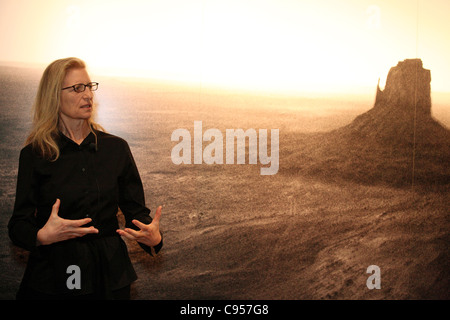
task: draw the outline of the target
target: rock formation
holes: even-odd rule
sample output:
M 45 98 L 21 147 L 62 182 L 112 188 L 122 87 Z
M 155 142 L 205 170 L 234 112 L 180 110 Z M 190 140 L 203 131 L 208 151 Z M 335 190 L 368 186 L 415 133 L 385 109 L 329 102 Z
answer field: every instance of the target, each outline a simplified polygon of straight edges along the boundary
M 381 142 L 387 147 L 391 144 L 405 144 L 444 143 L 449 136 L 449 131 L 432 118 L 431 111 L 431 75 L 429 70 L 423 68 L 421 59 L 408 59 L 398 63 L 396 67 L 391 68 L 387 77 L 385 89 L 381 91 L 378 83 L 374 107 L 367 112 L 359 116 L 349 125 L 336 131 L 337 135 L 355 135 L 366 138 L 375 137 L 374 143 Z
M 389 70 L 384 90 L 377 86 L 375 101 L 373 108 L 357 117 L 348 125 L 329 132 L 304 139 L 297 155 L 288 158 L 287 171 L 330 178 L 343 178 L 362 183 L 375 183 L 379 182 L 399 186 L 404 186 L 413 184 L 432 185 L 450 185 L 450 131 L 432 117 L 431 106 L 431 70 L 424 69 L 420 59 L 406 59 Z
M 417 112 L 426 115 L 431 115 L 431 100 L 430 91 L 431 75 L 430 70 L 424 69 L 420 59 L 408 59 L 398 63 L 396 67 L 392 67 L 388 73 L 385 90 L 381 91 L 378 84 L 376 100 L 374 107 L 395 107 L 395 109 L 404 109 L 404 111 Z

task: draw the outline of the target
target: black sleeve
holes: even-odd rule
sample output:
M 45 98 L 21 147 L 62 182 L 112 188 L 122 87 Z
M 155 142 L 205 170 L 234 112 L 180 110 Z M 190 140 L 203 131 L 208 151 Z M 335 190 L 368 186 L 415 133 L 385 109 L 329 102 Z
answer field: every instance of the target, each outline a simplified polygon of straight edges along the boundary
M 8 224 L 8 230 L 9 236 L 13 243 L 18 246 L 30 251 L 36 247 L 36 239 L 39 228 L 38 228 L 35 216 L 36 208 L 36 181 L 33 168 L 34 168 L 33 154 L 30 146 L 29 146 L 22 149 L 20 154 L 17 180 L 16 195 L 13 213 Z
M 119 180 L 119 207 L 125 218 L 125 227 L 136 230 L 140 229 L 132 223 L 133 218 L 143 223 L 148 224 L 152 222 L 152 218 L 150 216 L 150 210 L 145 205 L 145 197 L 142 182 L 136 165 L 130 149 L 127 143 L 124 140 L 125 165 Z M 144 250 L 152 255 L 151 247 L 138 242 L 139 244 Z M 154 247 L 155 253 L 159 252 L 163 244 L 162 238 L 160 243 Z

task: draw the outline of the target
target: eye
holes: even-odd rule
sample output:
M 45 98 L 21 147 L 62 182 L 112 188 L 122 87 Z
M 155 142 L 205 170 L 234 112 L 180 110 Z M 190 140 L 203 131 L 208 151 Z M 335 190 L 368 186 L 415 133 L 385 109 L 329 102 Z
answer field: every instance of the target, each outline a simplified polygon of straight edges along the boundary
M 83 84 L 78 84 L 74 85 L 74 90 L 77 92 L 83 92 L 85 89 L 85 85 Z
M 98 83 L 96 82 L 90 82 L 88 86 L 91 91 L 93 91 L 97 90 L 98 86 Z

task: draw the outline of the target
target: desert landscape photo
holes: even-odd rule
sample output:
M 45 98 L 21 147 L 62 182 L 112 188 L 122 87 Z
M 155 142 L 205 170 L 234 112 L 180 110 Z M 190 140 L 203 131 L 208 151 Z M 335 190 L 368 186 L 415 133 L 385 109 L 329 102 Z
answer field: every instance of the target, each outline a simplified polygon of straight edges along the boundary
M 159 64 L 134 74 L 100 72 L 113 60 L 113 37 L 104 35 L 99 46 L 110 49 L 111 57 L 95 58 L 91 52 L 58 49 L 57 54 L 85 54 L 92 80 L 100 83 L 94 97 L 98 105 L 97 120 L 107 132 L 125 139 L 129 144 L 143 183 L 147 204 L 153 215 L 159 204 L 163 206 L 161 224 L 165 246 L 157 256 L 151 257 L 136 243 L 125 239 L 138 279 L 131 287 L 131 298 L 137 300 L 449 300 L 450 182 L 450 93 L 445 90 L 448 61 L 433 50 L 417 50 L 415 34 L 398 45 L 413 48 L 406 53 L 396 47 L 395 55 L 381 54 L 387 46 L 370 56 L 363 54 L 375 49 L 368 41 L 386 41 L 379 34 L 403 7 L 397 2 L 390 7 L 382 1 L 373 6 L 367 2 L 337 8 L 328 2 L 321 7 L 336 22 L 348 25 L 334 14 L 340 9 L 344 15 L 361 12 L 356 20 L 371 37 L 358 53 L 340 48 L 335 55 L 323 51 L 329 45 L 314 38 L 315 47 L 300 46 L 294 53 L 283 49 L 289 32 L 282 37 L 272 34 L 269 27 L 275 26 L 264 6 L 246 5 L 242 12 L 217 0 L 218 7 L 199 1 L 190 22 L 212 24 L 220 9 L 238 22 L 253 21 L 255 29 L 224 27 L 202 32 L 202 42 L 183 43 L 185 51 L 172 49 L 170 35 L 183 33 L 183 29 L 167 29 L 163 50 L 173 67 L 167 73 L 174 76 L 182 64 L 194 72 L 193 81 L 160 76 Z M 5 55 L 0 57 L 0 175 L 0 300 L 14 300 L 22 278 L 29 253 L 13 245 L 8 236 L 7 224 L 13 212 L 19 155 L 31 126 L 33 101 L 45 65 L 21 62 Z M 278 170 L 272 174 L 263 175 L 261 169 L 271 165 L 260 161 L 261 144 L 254 150 L 245 138 L 245 162 L 237 165 L 238 138 L 233 141 L 235 153 L 232 164 L 226 162 L 227 147 L 226 132 L 240 129 L 244 132 L 267 130 L 267 156 L 274 158 L 277 149 Z M 294 35 L 296 14 L 306 19 L 311 13 L 301 0 L 302 11 L 291 3 L 286 8 L 269 2 L 274 14 L 287 19 L 283 25 Z M 176 130 L 190 133 L 191 163 L 174 163 L 172 151 L 182 140 L 171 139 Z M 222 147 L 223 162 L 195 163 L 195 142 L 200 140 L 203 159 L 213 145 Z M 71 24 L 63 24 L 66 31 L 73 35 L 78 25 L 75 14 L 84 4 L 68 7 L 55 3 L 54 11 L 69 15 Z M 128 63 L 144 58 L 140 45 L 134 52 L 120 51 L 122 57 L 131 54 Z M 415 27 L 417 7 L 411 7 L 403 19 Z M 170 22 L 183 17 L 189 8 L 180 4 L 179 15 L 167 16 Z M 226 63 L 220 57 L 234 59 L 234 55 L 245 58 L 243 64 Z M 387 20 L 379 26 L 372 20 L 374 12 Z M 373 266 L 378 267 L 378 288 L 373 285 Z M 162 69 L 166 60 L 158 53 L 149 60 L 160 61 Z M 146 19 L 136 11 L 129 15 L 142 23 Z M 265 45 L 268 39 L 280 49 L 269 51 Z M 221 76 L 237 86 L 215 83 Z M 130 46 L 137 40 L 131 34 L 123 44 Z M 208 131 L 216 133 L 215 139 L 207 139 L 203 134 Z M 335 40 L 337 49 L 351 44 Z M 274 128 L 279 132 L 278 140 L 271 140 Z M 117 216 L 122 226 L 125 220 L 119 209 Z M 391 33 L 407 34 L 400 26 Z M 316 35 L 325 33 L 316 22 Z M 190 50 L 203 49 L 199 58 Z M 201 136 L 195 126 L 201 120 Z M 326 36 L 331 42 L 337 32 Z M 255 27 L 260 27 L 265 33 L 258 34 Z M 0 41 L 11 43 L 5 36 Z M 217 145 L 219 134 L 224 139 Z M 229 48 L 227 43 L 240 44 Z M 256 164 L 249 160 L 256 155 Z M 273 61 L 264 59 L 276 55 Z

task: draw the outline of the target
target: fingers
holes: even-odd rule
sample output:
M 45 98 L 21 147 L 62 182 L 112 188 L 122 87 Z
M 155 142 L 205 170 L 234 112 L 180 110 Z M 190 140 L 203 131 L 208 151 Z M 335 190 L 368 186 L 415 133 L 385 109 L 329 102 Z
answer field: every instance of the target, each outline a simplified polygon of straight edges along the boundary
M 76 220 L 72 220 L 62 219 L 66 227 L 66 229 L 76 237 L 81 236 L 88 234 L 94 234 L 99 233 L 99 230 L 93 226 L 87 227 L 83 227 L 81 226 L 85 225 L 93 220 L 90 218 L 84 218 L 82 219 Z
M 143 237 L 143 231 L 141 230 L 137 231 L 130 228 L 126 228 L 122 230 L 120 229 L 117 230 L 117 231 L 120 235 L 125 237 L 128 239 L 133 240 L 137 240 Z M 146 225 L 141 223 L 142 226 L 143 224 L 144 228 Z M 133 222 L 137 221 L 138 220 L 134 220 Z
M 84 218 L 82 219 L 77 220 L 73 220 L 63 219 L 68 222 L 67 223 L 69 226 L 78 227 L 86 224 L 92 221 L 92 219 L 90 218 Z M 60 203 L 61 203 L 60 199 L 56 199 L 56 200 L 52 207 L 51 215 L 54 217 L 59 217 L 58 212 L 59 214 Z
M 125 228 L 123 231 L 132 236 L 135 238 L 139 238 L 141 235 L 141 231 L 137 231 L 129 228 Z
M 159 206 L 156 210 L 155 215 L 150 224 L 146 224 L 136 219 L 131 222 L 141 230 L 134 230 L 130 228 L 126 228 L 123 230 L 119 229 L 115 231 L 120 235 L 126 238 L 126 239 L 139 241 L 152 246 L 152 242 L 159 243 L 160 239 L 159 236 L 159 241 L 152 238 L 158 237 L 159 233 L 159 224 L 161 217 L 162 206 Z
M 150 224 L 157 224 L 159 227 L 159 222 L 161 218 L 161 216 L 162 206 L 159 206 L 156 211 L 155 213 L 155 217 L 152 219 L 152 223 Z M 132 223 L 138 227 L 139 229 L 143 230 L 147 229 L 149 225 L 145 224 L 140 221 L 136 219 L 135 219 L 131 221 L 133 222 Z
M 59 209 L 60 205 L 60 199 L 56 199 L 56 200 L 52 207 L 51 215 L 55 216 L 54 215 L 58 216 Z
M 93 227 L 88 227 L 90 228 L 83 228 L 75 229 L 65 235 L 65 239 L 70 239 L 82 237 L 88 234 L 94 233 L 98 233 L 98 230 Z
M 98 233 L 98 229 L 94 228 L 96 227 L 90 226 L 92 227 L 76 228 L 72 230 L 73 234 L 75 234 L 77 236 L 82 236 L 88 234 L 94 234 Z
M 130 240 L 136 240 L 136 237 L 135 237 L 126 231 L 124 230 L 119 229 L 118 228 L 117 233 L 120 235 Z
M 159 222 L 161 218 L 161 216 L 162 206 L 159 206 L 156 211 L 155 214 L 154 221 L 156 221 L 159 225 Z
M 68 225 L 69 225 L 73 227 L 80 227 L 87 224 L 91 222 L 93 220 L 90 218 L 82 218 L 84 219 L 72 220 L 66 220 Z
M 138 227 L 138 228 L 142 230 L 146 228 L 147 226 L 147 225 L 143 223 L 138 220 L 134 219 L 136 220 L 132 220 L 132 223 Z
M 93 220 L 90 218 L 85 218 L 76 220 L 63 219 L 67 224 L 70 227 L 80 227 L 91 222 Z M 51 215 L 59 217 L 58 212 L 59 214 L 60 202 L 61 204 L 60 199 L 56 199 L 56 200 L 53 206 L 52 207 Z M 83 228 L 86 229 L 88 228 Z

